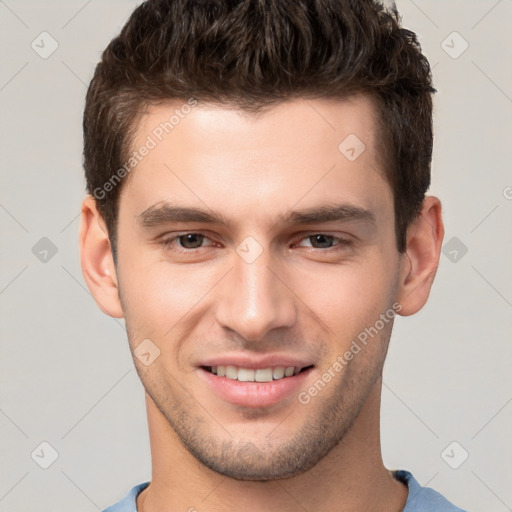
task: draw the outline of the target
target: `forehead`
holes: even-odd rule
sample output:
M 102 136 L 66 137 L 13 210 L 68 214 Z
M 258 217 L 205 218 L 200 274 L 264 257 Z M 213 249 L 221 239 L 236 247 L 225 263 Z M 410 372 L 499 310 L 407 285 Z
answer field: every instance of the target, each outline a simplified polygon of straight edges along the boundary
M 302 207 L 317 206 L 322 202 L 346 202 L 375 211 L 382 210 L 392 197 L 381 166 L 376 144 L 376 106 L 369 96 L 360 95 L 341 100 L 323 99 L 298 99 L 281 103 L 257 114 L 217 105 L 176 101 L 151 107 L 139 121 L 131 150 L 140 156 L 122 192 L 121 203 L 126 202 L 138 213 L 159 202 L 198 206 L 229 215 L 235 210 L 239 216 L 249 214 L 254 222 L 271 211 L 281 216 L 298 204 Z

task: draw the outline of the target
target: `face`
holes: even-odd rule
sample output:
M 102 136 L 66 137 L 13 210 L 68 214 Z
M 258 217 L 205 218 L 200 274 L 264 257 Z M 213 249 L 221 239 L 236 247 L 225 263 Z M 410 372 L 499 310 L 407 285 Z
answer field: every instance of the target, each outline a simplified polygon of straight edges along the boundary
M 295 100 L 280 104 L 257 116 L 222 107 L 201 104 L 187 109 L 176 103 L 154 107 L 140 121 L 132 149 L 151 146 L 123 186 L 119 205 L 117 278 L 131 349 L 144 357 L 133 359 L 147 393 L 187 449 L 203 464 L 222 474 L 238 479 L 265 480 L 294 476 L 311 468 L 337 445 L 350 428 L 381 373 L 393 321 L 400 257 L 396 249 L 392 192 L 384 177 L 376 144 L 376 117 L 374 104 L 364 95 L 345 100 Z M 171 129 L 165 124 L 178 108 L 181 114 Z

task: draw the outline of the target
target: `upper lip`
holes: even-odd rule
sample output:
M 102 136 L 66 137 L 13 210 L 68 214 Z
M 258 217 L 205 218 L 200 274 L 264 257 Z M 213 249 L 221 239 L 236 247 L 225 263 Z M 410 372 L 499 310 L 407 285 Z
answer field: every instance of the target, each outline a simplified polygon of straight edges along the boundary
M 300 359 L 295 356 L 280 354 L 254 355 L 251 356 L 243 354 L 228 354 L 228 355 L 213 357 L 202 361 L 199 366 L 209 367 L 210 366 L 232 366 L 251 369 L 260 369 L 272 367 L 299 367 L 301 369 L 314 364 L 310 359 Z

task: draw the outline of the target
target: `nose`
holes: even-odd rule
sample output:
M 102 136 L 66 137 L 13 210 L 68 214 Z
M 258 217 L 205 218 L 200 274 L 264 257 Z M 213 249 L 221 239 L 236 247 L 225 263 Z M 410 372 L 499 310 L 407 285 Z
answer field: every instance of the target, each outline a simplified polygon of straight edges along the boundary
M 271 330 L 275 329 L 294 326 L 296 320 L 297 310 L 291 284 L 287 284 L 287 276 L 283 268 L 272 261 L 270 252 L 267 248 L 255 261 L 250 262 L 246 261 L 235 252 L 234 257 L 234 266 L 222 282 L 222 287 L 216 301 L 216 318 L 221 327 L 231 329 L 248 341 L 256 341 L 264 339 Z

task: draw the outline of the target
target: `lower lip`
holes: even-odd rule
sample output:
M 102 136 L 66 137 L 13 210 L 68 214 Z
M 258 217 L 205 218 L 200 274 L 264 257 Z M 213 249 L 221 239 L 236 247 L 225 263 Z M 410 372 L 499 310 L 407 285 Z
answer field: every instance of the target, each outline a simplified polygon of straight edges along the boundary
M 215 393 L 223 399 L 236 405 L 255 408 L 266 407 L 276 404 L 280 402 L 298 390 L 313 369 L 313 367 L 299 373 L 299 374 L 268 382 L 243 382 L 224 377 L 220 377 L 202 368 L 201 367 L 199 372 L 201 376 Z

